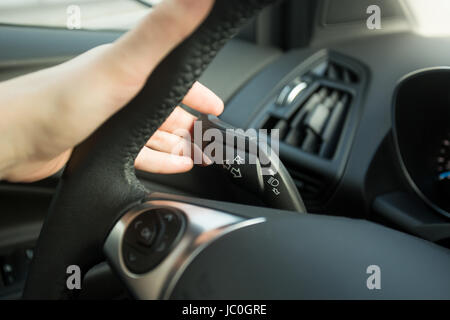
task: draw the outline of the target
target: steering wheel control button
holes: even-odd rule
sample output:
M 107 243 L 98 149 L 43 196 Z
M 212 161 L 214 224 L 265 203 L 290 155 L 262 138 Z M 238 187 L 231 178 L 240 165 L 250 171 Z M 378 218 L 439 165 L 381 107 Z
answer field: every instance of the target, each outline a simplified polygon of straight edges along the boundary
M 173 242 L 174 242 L 182 230 L 183 224 L 182 216 L 178 213 L 174 211 L 168 210 L 162 210 L 159 212 L 164 230 L 162 238 L 162 242 L 169 242 L 167 248 Z
M 146 247 L 151 247 L 154 243 L 158 233 L 161 227 L 160 222 L 160 217 L 155 213 L 151 212 L 147 212 L 142 214 L 138 217 L 133 220 L 125 236 L 125 239 L 128 243 Z
M 129 250 L 127 253 L 126 257 L 128 262 L 132 264 L 137 262 L 136 261 L 138 260 L 136 252 L 132 251 L 134 250 Z
M 167 235 L 171 237 L 176 237 L 178 234 L 181 226 L 181 222 L 180 218 L 175 212 L 163 210 L 159 214 L 161 218 L 161 221 L 163 225 L 165 230 L 164 231 L 165 235 Z
M 142 244 L 149 246 L 153 243 L 153 239 L 155 238 L 156 232 L 155 228 L 147 227 L 142 228 L 139 233 L 139 239 Z
M 139 274 L 147 272 L 157 266 L 170 252 L 174 245 L 180 238 L 184 230 L 184 216 L 176 210 L 165 208 L 154 208 L 140 214 L 131 222 L 126 230 L 122 254 L 126 265 L 130 271 Z
M 137 248 L 133 247 L 128 244 L 125 243 L 123 247 L 123 257 L 125 264 L 130 271 L 136 273 L 141 273 L 145 272 L 148 268 L 147 267 L 146 255 L 138 250 Z
M 145 246 L 146 246 L 150 247 L 153 243 L 157 233 L 157 223 L 156 219 L 152 219 L 152 221 L 148 222 L 144 222 L 138 227 L 137 232 L 137 238 L 139 243 Z
M 172 244 L 176 241 L 178 237 L 181 233 L 183 227 L 183 223 L 182 218 L 179 214 L 173 211 L 167 210 L 161 210 L 159 213 L 163 226 L 163 232 L 160 240 L 157 247 L 156 246 L 156 251 L 161 253 L 166 251 L 171 248 Z
M 6 263 L 4 265 L 3 263 L 2 269 L 3 277 L 5 285 L 10 285 L 14 284 L 15 280 L 15 271 L 12 265 L 13 264 Z

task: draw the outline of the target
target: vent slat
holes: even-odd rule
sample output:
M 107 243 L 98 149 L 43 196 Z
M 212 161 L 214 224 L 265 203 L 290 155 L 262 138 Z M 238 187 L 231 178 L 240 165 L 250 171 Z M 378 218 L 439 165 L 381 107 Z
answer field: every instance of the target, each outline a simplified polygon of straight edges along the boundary
M 268 130 L 278 129 L 280 140 L 305 152 L 311 153 L 326 158 L 331 158 L 335 152 L 336 143 L 340 136 L 341 126 L 341 122 L 345 118 L 350 100 L 349 94 L 339 90 L 321 86 L 307 98 L 303 104 L 297 106 L 297 110 L 290 119 L 282 119 L 272 115 L 265 123 L 263 127 Z
M 289 130 L 289 131 L 284 139 L 284 142 L 290 145 L 294 146 L 298 146 L 302 140 L 301 132 L 299 131 L 297 127 L 291 127 Z
M 339 101 L 334 108 L 322 137 L 324 141 L 319 154 L 322 157 L 327 158 L 331 157 L 334 150 L 338 141 L 339 133 L 342 129 L 344 119 L 346 112 L 346 108 L 349 100 L 348 95 L 345 94 Z
M 288 130 L 289 130 L 289 125 L 287 121 L 282 119 L 277 122 L 277 124 L 271 129 L 275 129 L 279 130 L 279 135 L 280 139 L 284 139 L 285 135 L 286 135 Z

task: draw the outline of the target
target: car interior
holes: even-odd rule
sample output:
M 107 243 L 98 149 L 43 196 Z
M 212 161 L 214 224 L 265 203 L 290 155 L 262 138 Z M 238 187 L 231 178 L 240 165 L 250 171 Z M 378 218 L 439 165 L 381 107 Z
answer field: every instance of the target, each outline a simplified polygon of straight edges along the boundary
M 450 25 L 441 24 L 433 30 L 421 20 L 424 0 L 284 0 L 269 4 L 256 14 L 251 14 L 236 36 L 229 40 L 205 69 L 199 80 L 224 100 L 225 110 L 218 118 L 196 115 L 218 128 L 266 129 L 279 131 L 280 187 L 283 193 L 278 198 L 270 181 L 262 180 L 262 190 L 255 191 L 256 178 L 252 176 L 240 184 L 222 165 L 196 166 L 187 173 L 163 175 L 136 171 L 136 178 L 147 189 L 144 202 L 142 194 L 127 198 L 128 207 L 106 195 L 108 188 L 124 189 L 120 174 L 105 178 L 89 160 L 43 180 L 31 183 L 0 182 L 0 299 L 21 299 L 27 286 L 29 298 L 60 298 L 61 288 L 40 288 L 53 281 L 46 276 L 72 261 L 65 253 L 84 259 L 84 247 L 70 243 L 88 241 L 95 230 L 74 220 L 63 222 L 48 214 L 51 203 L 54 212 L 69 208 L 87 211 L 101 211 L 99 203 L 110 202 L 111 210 L 122 209 L 97 221 L 106 230 L 102 235 L 103 256 L 79 264 L 88 267 L 76 299 L 298 299 L 450 299 L 450 114 L 448 85 L 450 81 Z M 65 27 L 21 25 L 0 21 L 0 81 L 62 63 L 96 46 L 113 42 L 127 30 L 95 29 L 70 30 Z M 135 249 L 133 229 L 139 216 L 143 223 L 158 229 L 165 219 L 170 248 L 158 255 L 149 249 Z M 233 10 L 241 12 L 268 0 L 217 1 L 217 11 Z M 366 267 L 379 264 L 382 276 L 382 290 L 368 290 Z M 112 146 L 123 147 L 121 134 L 129 139 L 127 130 L 112 130 L 112 125 L 103 132 Z M 380 8 L 380 28 L 369 28 L 370 6 Z M 81 196 L 77 188 L 81 183 L 93 195 L 84 203 L 74 204 Z M 177 70 L 187 61 L 180 58 L 172 67 Z M 79 158 L 91 149 L 83 142 Z M 427 7 L 446 6 L 445 0 Z M 205 28 L 215 23 L 212 13 Z M 122 120 L 118 117 L 113 119 L 116 126 Z M 183 257 L 184 265 L 174 261 Z M 189 44 L 179 50 L 189 50 Z

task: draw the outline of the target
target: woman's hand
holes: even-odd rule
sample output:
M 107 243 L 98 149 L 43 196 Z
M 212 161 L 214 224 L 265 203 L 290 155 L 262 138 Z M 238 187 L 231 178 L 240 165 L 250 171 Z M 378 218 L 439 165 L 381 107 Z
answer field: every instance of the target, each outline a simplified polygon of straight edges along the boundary
M 166 0 L 153 9 L 150 13 L 139 25 L 112 44 L 103 45 L 93 49 L 63 64 L 1 83 L 0 90 L 0 178 L 20 182 L 29 182 L 45 178 L 61 169 L 69 158 L 73 147 L 81 142 L 112 115 L 129 102 L 139 91 L 152 71 L 164 57 L 196 28 L 207 15 L 214 0 Z M 175 134 L 178 129 L 190 130 L 196 118 L 178 106 L 159 129 L 149 140 L 138 156 L 135 163 L 136 168 L 150 172 L 163 173 L 176 173 L 190 170 L 193 165 L 192 158 L 180 154 L 173 154 L 174 147 L 183 142 L 183 138 Z M 211 91 L 199 83 L 195 83 L 182 102 L 199 112 L 219 115 L 223 110 L 223 102 Z

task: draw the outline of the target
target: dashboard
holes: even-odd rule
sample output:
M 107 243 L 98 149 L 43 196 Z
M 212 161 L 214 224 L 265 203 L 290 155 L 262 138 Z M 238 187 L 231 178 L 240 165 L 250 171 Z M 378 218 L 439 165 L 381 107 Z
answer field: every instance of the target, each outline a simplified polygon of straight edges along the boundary
M 231 41 L 203 76 L 202 81 L 225 100 L 226 107 L 221 119 L 238 128 L 276 128 L 285 130 L 280 148 L 280 157 L 288 168 L 305 200 L 309 212 L 369 219 L 441 244 L 450 248 L 450 221 L 448 213 L 450 209 L 450 120 L 449 95 L 446 90 L 450 72 L 441 66 L 450 66 L 450 38 L 427 38 L 408 32 L 399 32 L 315 45 L 286 52 L 257 46 L 242 40 Z M 11 256 L 14 261 L 27 261 L 23 254 L 30 254 L 58 180 L 57 176 L 29 185 L 0 182 L 0 198 L 2 205 L 0 220 L 0 264 Z M 0 65 L 0 78 L 4 79 L 60 62 L 93 46 L 113 40 L 121 35 L 116 33 L 88 33 L 82 36 L 77 34 L 49 60 L 47 50 L 52 50 L 54 42 L 68 42 L 64 30 L 22 30 L 20 36 L 13 32 L 0 34 L 3 43 L 11 42 L 16 38 L 25 39 L 28 44 L 13 47 L 24 55 L 28 52 L 38 52 L 41 56 L 24 59 L 25 64 L 11 59 L 9 64 Z M 140 172 L 139 177 L 151 191 L 181 194 L 217 200 L 245 203 L 259 205 L 258 201 L 226 179 L 220 169 L 195 167 L 190 173 L 171 175 L 157 175 Z M 321 99 L 329 105 L 326 120 L 319 121 L 318 106 L 304 109 L 311 98 L 326 88 Z M 8 60 L 8 50 L 1 50 L 0 58 L 3 62 Z M 337 114 L 335 125 L 329 126 L 332 114 Z M 52 43 L 47 42 L 33 39 L 52 39 Z
M 421 163 L 417 163 L 417 169 L 429 189 L 422 198 L 422 182 L 418 182 L 421 189 L 409 179 L 409 172 L 404 170 L 403 158 L 396 149 L 394 110 L 394 97 L 402 79 L 418 70 L 450 65 L 450 40 L 446 38 L 428 38 L 407 32 L 369 37 L 335 44 L 325 48 L 320 47 L 297 50 L 285 54 L 255 77 L 231 99 L 222 118 L 234 125 L 245 128 L 253 125 L 256 117 L 263 114 L 271 94 L 296 67 L 311 63 L 311 58 L 323 49 L 339 54 L 353 64 L 357 65 L 362 82 L 356 90 L 357 97 L 362 97 L 352 107 L 356 115 L 351 124 L 355 129 L 354 136 L 341 137 L 340 148 L 350 148 L 349 154 L 336 161 L 332 159 L 324 160 L 314 155 L 298 152 L 292 158 L 291 148 L 287 146 L 280 148 L 281 157 L 289 166 L 293 163 L 311 173 L 325 161 L 329 170 L 320 168 L 327 185 L 333 184 L 332 191 L 320 200 L 320 206 L 314 207 L 312 211 L 355 217 L 373 219 L 425 238 L 448 246 L 450 237 L 450 222 L 448 218 L 448 168 L 448 140 L 449 122 L 448 93 L 444 90 L 446 79 L 435 80 L 423 79 L 419 86 L 422 90 L 406 89 L 418 94 L 413 98 L 422 109 L 414 119 L 411 106 L 406 103 L 403 118 L 411 127 L 405 130 L 405 141 L 400 144 L 410 146 L 416 153 L 411 156 Z M 419 140 L 425 148 L 416 147 Z M 417 95 L 421 95 L 422 105 L 418 101 Z M 242 106 L 254 105 L 254 109 Z

